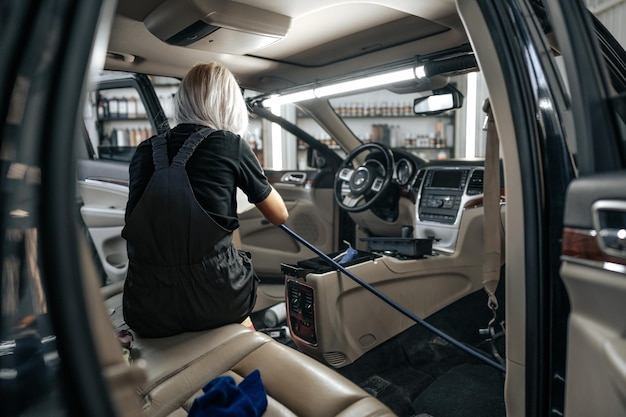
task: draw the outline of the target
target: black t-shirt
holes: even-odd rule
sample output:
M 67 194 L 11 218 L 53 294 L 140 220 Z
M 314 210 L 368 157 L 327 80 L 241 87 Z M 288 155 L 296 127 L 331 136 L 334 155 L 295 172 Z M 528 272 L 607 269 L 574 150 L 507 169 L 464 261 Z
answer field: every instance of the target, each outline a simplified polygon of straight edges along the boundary
M 238 229 L 236 188 L 240 187 L 248 197 L 249 203 L 256 204 L 263 201 L 271 193 L 271 188 L 257 158 L 245 140 L 232 132 L 224 131 L 215 131 L 200 143 L 187 163 L 186 170 L 195 196 L 199 203 L 219 225 L 229 230 Z M 126 220 L 135 207 L 143 193 L 154 171 L 151 141 L 147 139 L 138 146 L 129 166 L 129 197 L 126 209 Z M 205 126 L 189 124 L 180 124 L 171 130 L 168 139 L 168 155 L 170 163 L 188 137 L 196 131 L 201 129 Z

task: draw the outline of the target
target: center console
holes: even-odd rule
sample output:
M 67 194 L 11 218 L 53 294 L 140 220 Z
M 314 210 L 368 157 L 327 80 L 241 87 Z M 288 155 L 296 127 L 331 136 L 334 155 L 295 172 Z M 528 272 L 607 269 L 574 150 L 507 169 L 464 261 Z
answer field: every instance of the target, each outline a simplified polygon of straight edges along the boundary
M 477 290 L 482 284 L 482 241 L 463 237 L 478 236 L 482 233 L 482 210 L 463 210 L 482 204 L 484 167 L 472 165 L 443 166 L 437 165 L 423 169 L 410 186 L 415 196 L 415 228 L 403 227 L 401 237 L 378 237 L 360 238 L 367 241 L 370 252 L 358 251 L 357 255 L 343 265 L 352 274 L 384 294 L 419 317 L 426 317 L 465 295 Z M 320 257 L 300 261 L 296 265 L 282 264 L 281 269 L 285 277 L 287 319 L 292 338 L 298 349 L 331 366 L 339 368 L 350 364 L 370 350 L 415 324 L 387 303 L 379 299 L 356 281 L 337 271 Z M 339 258 L 339 253 L 332 253 L 328 257 Z

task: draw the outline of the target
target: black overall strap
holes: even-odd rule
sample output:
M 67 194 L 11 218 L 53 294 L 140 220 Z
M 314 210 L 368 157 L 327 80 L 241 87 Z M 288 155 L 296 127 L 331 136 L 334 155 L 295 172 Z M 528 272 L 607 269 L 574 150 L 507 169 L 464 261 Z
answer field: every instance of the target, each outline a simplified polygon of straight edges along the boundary
M 183 169 L 198 145 L 215 130 L 209 127 L 205 127 L 191 135 L 184 143 L 180 149 L 178 153 L 173 159 L 171 166 L 173 168 Z
M 162 134 L 157 136 L 151 140 L 153 161 L 155 167 L 155 171 L 166 169 L 169 165 L 169 161 L 167 151 L 167 144 L 166 134 Z M 168 136 L 170 135 L 168 130 L 167 135 Z

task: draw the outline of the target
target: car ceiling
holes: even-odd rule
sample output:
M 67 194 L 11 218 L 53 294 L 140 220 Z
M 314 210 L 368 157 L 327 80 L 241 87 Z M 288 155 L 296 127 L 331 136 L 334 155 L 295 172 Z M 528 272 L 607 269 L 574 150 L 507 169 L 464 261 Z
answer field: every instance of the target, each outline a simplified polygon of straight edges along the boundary
M 397 62 L 453 48 L 468 42 L 461 22 L 457 15 L 454 0 L 391 0 L 377 1 L 285 0 L 183 0 L 121 0 L 118 5 L 112 28 L 105 68 L 177 77 L 182 77 L 194 64 L 215 60 L 225 65 L 235 74 L 242 86 L 259 91 L 271 91 L 334 77 L 383 64 Z M 200 19 L 220 28 L 203 38 L 186 46 L 171 45 L 160 39 Z

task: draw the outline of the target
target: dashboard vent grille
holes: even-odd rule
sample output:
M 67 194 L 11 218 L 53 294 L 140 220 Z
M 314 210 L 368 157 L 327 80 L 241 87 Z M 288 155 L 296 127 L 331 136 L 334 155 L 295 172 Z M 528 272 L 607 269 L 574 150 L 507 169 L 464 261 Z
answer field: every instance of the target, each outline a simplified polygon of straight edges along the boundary
M 417 193 L 419 190 L 423 180 L 426 170 L 422 169 L 420 170 L 419 170 L 416 178 L 413 185 L 413 191 Z
M 468 184 L 467 191 L 467 195 L 475 195 L 483 193 L 484 170 L 476 169 L 478 170 L 474 170 Z

